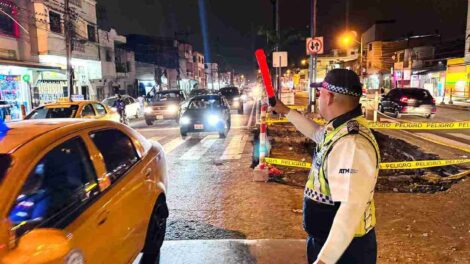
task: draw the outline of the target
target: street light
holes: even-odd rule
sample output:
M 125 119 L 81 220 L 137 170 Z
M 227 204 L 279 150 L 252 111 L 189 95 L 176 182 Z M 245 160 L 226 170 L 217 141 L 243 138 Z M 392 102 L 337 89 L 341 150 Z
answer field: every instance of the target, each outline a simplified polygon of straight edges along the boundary
M 340 46 L 342 46 L 346 49 L 350 47 L 353 43 L 359 44 L 360 46 L 359 65 L 359 74 L 362 75 L 363 54 L 363 47 L 362 34 L 359 42 L 356 40 L 357 36 L 358 35 L 356 31 L 348 31 L 343 33 L 342 33 L 339 38 L 339 42 Z
M 307 63 L 307 59 L 302 59 L 301 63 L 302 65 L 306 65 Z

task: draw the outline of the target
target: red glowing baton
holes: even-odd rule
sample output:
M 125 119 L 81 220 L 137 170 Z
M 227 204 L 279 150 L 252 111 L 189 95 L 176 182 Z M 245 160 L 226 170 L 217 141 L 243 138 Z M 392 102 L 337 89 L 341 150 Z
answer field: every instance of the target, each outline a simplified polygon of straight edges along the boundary
M 272 84 L 271 77 L 267 63 L 265 54 L 263 49 L 257 49 L 255 53 L 256 58 L 262 75 L 263 81 L 265 85 L 265 89 L 268 96 L 269 102 L 270 105 L 274 107 L 276 103 L 275 95 Z

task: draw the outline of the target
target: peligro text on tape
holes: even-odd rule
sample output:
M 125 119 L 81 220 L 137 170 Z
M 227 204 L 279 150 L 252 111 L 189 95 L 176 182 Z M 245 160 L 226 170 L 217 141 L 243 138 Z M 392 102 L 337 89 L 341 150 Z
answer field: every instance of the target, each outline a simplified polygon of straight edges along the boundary
M 436 130 L 459 129 L 470 129 L 470 121 L 461 121 L 459 122 L 441 122 L 437 123 L 433 122 L 416 122 L 394 123 L 368 122 L 368 127 L 374 129 L 388 129 L 411 130 Z
M 290 160 L 273 158 L 265 158 L 265 162 L 269 164 L 287 166 L 292 167 L 309 168 L 311 167 L 311 163 L 299 161 Z
M 421 161 L 399 162 L 395 162 L 381 163 L 380 165 L 380 169 L 384 170 L 399 169 L 413 169 L 424 168 L 437 167 L 451 165 L 461 164 L 470 162 L 470 159 L 454 159 L 452 160 L 425 160 Z
M 451 160 L 425 160 L 421 161 L 399 162 L 394 162 L 380 163 L 380 170 L 403 169 L 414 169 L 436 167 L 452 165 L 467 163 L 470 163 L 470 159 L 453 159 Z M 306 168 L 311 168 L 311 163 L 299 161 L 290 160 L 273 158 L 265 158 L 265 162 L 269 164 L 285 166 L 293 167 Z

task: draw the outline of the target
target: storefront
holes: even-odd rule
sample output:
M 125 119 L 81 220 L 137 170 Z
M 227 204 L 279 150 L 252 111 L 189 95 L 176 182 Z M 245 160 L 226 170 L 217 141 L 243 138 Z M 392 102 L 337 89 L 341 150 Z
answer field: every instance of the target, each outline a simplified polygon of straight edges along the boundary
M 74 73 L 74 85 L 73 94 L 78 94 L 83 95 L 84 98 L 88 100 L 95 100 L 97 96 L 96 86 L 99 84 L 93 80 L 101 80 L 102 76 L 101 61 L 79 59 L 77 58 L 72 58 L 71 62 Z M 62 56 L 50 55 L 39 55 L 39 60 L 41 64 L 60 68 L 64 71 L 66 68 L 66 58 Z M 65 75 L 61 76 L 62 77 L 56 76 L 46 80 L 47 80 L 48 85 L 43 85 L 49 89 L 52 87 L 52 94 L 58 94 L 60 92 Z
M 26 111 L 31 110 L 30 100 L 31 96 L 30 89 L 30 83 L 32 79 L 32 70 L 22 67 L 0 65 L 0 100 L 2 105 L 1 109 L 0 118 L 5 119 L 11 119 L 13 120 L 21 118 L 21 106 L 24 106 Z
M 445 85 L 445 90 L 446 96 L 452 95 L 453 99 L 468 100 L 470 97 L 470 90 L 469 86 L 470 74 L 470 66 L 465 65 L 464 58 L 459 58 L 457 59 L 449 59 L 447 62 L 447 67 Z

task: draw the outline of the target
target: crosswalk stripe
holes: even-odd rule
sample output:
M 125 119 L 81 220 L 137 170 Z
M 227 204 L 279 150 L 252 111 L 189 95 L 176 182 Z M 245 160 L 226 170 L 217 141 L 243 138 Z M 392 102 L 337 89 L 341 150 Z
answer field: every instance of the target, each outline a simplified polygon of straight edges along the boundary
M 219 137 L 218 135 L 208 135 L 197 144 L 187 151 L 180 159 L 183 160 L 199 160 L 209 149 L 216 141 Z
M 157 142 L 164 138 L 163 136 L 156 136 L 158 137 L 152 137 L 148 139 L 152 141 L 157 141 Z
M 163 145 L 163 148 L 166 154 L 170 153 L 171 152 L 179 146 L 185 142 L 185 140 L 179 137 L 178 137 Z
M 443 145 L 453 148 L 468 152 L 470 152 L 470 145 L 454 140 L 450 139 L 444 137 L 429 133 L 414 133 L 414 135 L 416 135 L 421 138 L 430 140 L 432 142 Z
M 452 136 L 468 140 L 470 140 L 470 135 L 468 135 L 460 133 L 449 133 L 449 135 L 453 135 Z
M 247 135 L 237 135 L 233 137 L 232 138 L 229 144 L 226 148 L 221 158 L 221 160 L 229 160 L 240 159 L 246 144 L 247 139 Z

